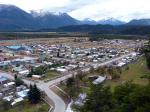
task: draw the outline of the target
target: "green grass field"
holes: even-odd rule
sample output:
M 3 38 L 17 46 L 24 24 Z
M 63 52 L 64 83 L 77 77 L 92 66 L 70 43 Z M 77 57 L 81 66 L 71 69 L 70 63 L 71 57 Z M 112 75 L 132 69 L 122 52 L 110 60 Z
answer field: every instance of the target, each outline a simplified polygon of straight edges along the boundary
M 4 110 L 1 104 L 0 108 L 0 112 L 48 112 L 49 108 L 49 105 L 44 102 L 38 103 L 39 104 L 34 104 L 34 105 L 29 103 L 27 100 L 23 100 L 25 101 L 21 102 L 13 107 L 9 107 L 11 108 L 7 110 L 5 108 Z
M 107 80 L 103 83 L 106 85 L 109 85 L 111 88 L 113 92 L 114 88 L 115 86 L 116 88 L 116 86 L 121 84 L 127 81 L 133 81 L 133 83 L 137 84 L 144 85 L 148 84 L 148 80 L 141 78 L 143 75 L 150 74 L 150 70 L 147 69 L 146 62 L 144 58 L 142 56 L 141 58 L 134 62 L 122 68 L 122 72 L 120 76 L 120 78 L 111 80 Z M 98 75 L 99 73 L 96 71 L 88 74 L 86 74 L 86 75 L 83 79 L 83 80 L 78 83 L 80 86 L 81 91 L 80 91 L 88 93 L 90 84 L 91 84 L 91 81 L 89 81 L 88 76 L 90 76 L 94 74 Z M 63 83 L 58 85 L 62 90 L 63 90 L 67 92 L 66 90 L 68 89 L 66 85 Z M 128 68 L 130 69 L 127 69 Z
M 47 80 L 52 79 L 60 75 L 55 71 L 50 71 L 52 70 L 48 71 L 44 77 L 42 77 L 42 80 Z
M 146 62 L 144 58 L 143 57 L 141 58 L 135 62 L 128 65 L 129 66 L 129 70 L 125 70 L 125 66 L 122 70 L 122 73 L 120 77 L 120 79 L 115 80 L 111 80 L 110 82 L 110 80 L 105 83 L 108 84 L 113 88 L 117 85 L 118 85 L 126 81 L 133 81 L 134 83 L 144 85 L 148 83 L 149 82 L 145 79 L 142 79 L 141 76 L 148 74 L 150 74 L 150 72 L 147 68 L 146 66 Z

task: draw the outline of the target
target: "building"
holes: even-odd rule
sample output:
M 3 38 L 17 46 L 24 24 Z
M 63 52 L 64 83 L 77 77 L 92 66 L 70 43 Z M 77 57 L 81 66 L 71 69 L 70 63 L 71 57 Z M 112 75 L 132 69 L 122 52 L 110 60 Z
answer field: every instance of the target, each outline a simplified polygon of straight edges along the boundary
M 0 84 L 3 84 L 7 82 L 8 80 L 6 77 L 0 76 Z

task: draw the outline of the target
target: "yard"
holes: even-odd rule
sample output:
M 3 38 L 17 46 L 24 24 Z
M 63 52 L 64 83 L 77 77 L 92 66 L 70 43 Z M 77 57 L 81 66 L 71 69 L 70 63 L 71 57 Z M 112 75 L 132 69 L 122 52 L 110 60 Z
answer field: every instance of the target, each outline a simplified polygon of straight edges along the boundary
M 106 80 L 104 84 L 109 85 L 110 85 L 112 89 L 116 86 L 121 84 L 122 83 L 126 81 L 133 81 L 133 83 L 144 85 L 148 83 L 149 82 L 145 79 L 141 78 L 143 75 L 150 74 L 150 72 L 147 68 L 146 66 L 146 62 L 144 58 L 143 57 L 134 62 L 122 68 L 122 72 L 119 79 L 107 80 Z M 88 74 L 87 73 L 86 77 L 83 78 L 82 81 L 79 81 L 80 88 L 82 91 L 86 91 L 87 93 L 88 89 L 88 88 L 90 84 L 90 80 L 89 82 L 88 76 L 91 76 L 91 74 L 96 74 L 94 75 L 98 74 L 96 75 L 100 74 L 96 71 L 93 72 Z M 68 89 L 67 88 L 65 85 L 61 84 L 60 83 L 59 87 L 64 90 Z
M 44 81 L 52 79 L 60 75 L 55 71 L 50 70 L 45 74 L 46 75 L 42 77 L 42 81 L 43 79 Z
M 120 77 L 120 79 L 115 80 L 111 80 L 110 82 L 110 80 L 105 83 L 108 84 L 113 88 L 117 85 L 118 85 L 126 81 L 133 81 L 134 83 L 143 85 L 148 83 L 149 82 L 145 79 L 142 79 L 141 76 L 148 74 L 150 74 L 150 72 L 147 68 L 146 66 L 146 62 L 144 58 L 143 57 L 141 58 L 135 62 L 128 65 L 129 69 L 127 70 L 124 69 L 126 68 L 125 66 L 122 70 L 122 73 Z
M 23 100 L 25 101 L 19 103 L 15 106 L 13 107 L 9 107 L 11 108 L 7 109 L 6 110 L 7 106 L 5 108 L 4 103 L 3 105 L 1 101 L 0 103 L 0 112 L 48 112 L 49 108 L 49 105 L 44 102 L 42 102 L 38 104 L 34 104 L 34 105 L 29 103 L 27 100 Z

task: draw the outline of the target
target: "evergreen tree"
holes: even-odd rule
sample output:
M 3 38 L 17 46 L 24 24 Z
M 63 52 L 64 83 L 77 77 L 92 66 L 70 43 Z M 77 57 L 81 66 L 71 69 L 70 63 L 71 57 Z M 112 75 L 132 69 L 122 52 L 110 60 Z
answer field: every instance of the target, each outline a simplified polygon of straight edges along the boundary
M 20 85 L 24 84 L 23 80 L 19 78 L 18 77 L 15 73 L 15 76 L 14 77 L 16 86 L 20 86 Z
M 110 88 L 103 85 L 92 85 L 91 88 L 90 93 L 88 94 L 84 104 L 79 110 L 81 112 L 149 112 L 150 108 L 150 86 L 149 84 L 144 86 L 131 83 L 132 82 L 127 82 L 115 87 L 114 91 L 111 91 Z
M 112 99 L 112 94 L 109 87 L 105 87 L 105 86 L 98 84 L 100 85 L 92 85 L 91 88 L 90 92 L 87 97 L 86 100 L 86 101 L 83 107 L 82 106 L 80 111 L 83 112 L 110 112 L 110 110 L 111 110 L 113 106 Z
M 31 103 L 33 98 L 32 96 L 33 96 L 32 90 L 33 92 L 33 87 L 30 83 L 30 88 L 28 89 L 30 89 L 28 93 L 28 99 Z
M 145 56 L 147 64 L 147 66 L 150 70 L 150 39 L 148 43 L 146 44 L 148 45 L 145 45 L 143 49 L 142 48 L 142 52 L 146 55 Z
M 28 93 L 28 98 L 30 102 L 35 104 L 39 102 L 41 99 L 41 92 L 40 91 L 34 83 L 33 87 L 32 85 L 30 85 L 30 89 Z
M 16 80 L 18 78 L 16 74 L 15 73 L 14 78 Z
M 33 101 L 34 103 L 38 103 L 41 99 L 41 92 L 40 91 L 34 83 L 33 90 Z
M 23 80 L 19 78 L 18 78 L 16 79 L 15 80 L 16 86 L 19 86 L 24 84 Z

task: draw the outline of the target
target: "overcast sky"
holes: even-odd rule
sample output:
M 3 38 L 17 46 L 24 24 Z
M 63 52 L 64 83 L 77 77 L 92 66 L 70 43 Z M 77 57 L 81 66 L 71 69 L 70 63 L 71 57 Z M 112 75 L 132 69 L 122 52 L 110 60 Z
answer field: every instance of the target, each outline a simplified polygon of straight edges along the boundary
M 96 20 L 98 20 L 110 18 L 114 18 L 119 19 L 124 21 L 128 21 L 132 19 L 150 18 L 150 0 L 0 0 L 0 3 L 3 4 L 12 4 L 17 6 L 28 12 L 31 10 L 43 10 L 53 12 L 66 12 L 73 17 L 77 19 L 82 20 L 86 18 L 90 18 Z

